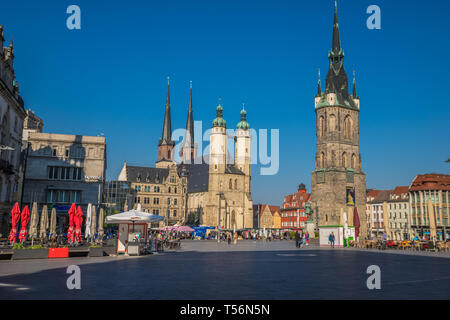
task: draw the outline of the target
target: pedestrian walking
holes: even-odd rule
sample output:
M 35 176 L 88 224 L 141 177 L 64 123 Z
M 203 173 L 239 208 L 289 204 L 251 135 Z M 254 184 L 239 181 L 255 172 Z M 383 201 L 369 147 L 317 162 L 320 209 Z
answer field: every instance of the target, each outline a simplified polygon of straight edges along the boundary
M 332 248 L 334 248 L 335 240 L 335 236 L 333 232 L 329 235 L 329 241 Z
M 296 249 L 297 247 L 298 249 L 299 245 L 300 235 L 298 231 L 298 229 L 295 234 Z

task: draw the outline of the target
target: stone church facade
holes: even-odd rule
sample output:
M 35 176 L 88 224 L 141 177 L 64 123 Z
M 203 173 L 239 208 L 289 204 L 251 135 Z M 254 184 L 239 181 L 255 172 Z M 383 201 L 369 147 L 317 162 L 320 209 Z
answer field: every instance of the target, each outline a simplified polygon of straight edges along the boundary
M 223 117 L 223 107 L 219 104 L 210 136 L 210 154 L 204 157 L 197 158 L 197 146 L 194 141 L 194 133 L 192 95 L 192 84 L 191 86 L 186 131 L 180 150 L 180 164 L 174 161 L 175 143 L 172 139 L 170 95 L 169 85 L 168 85 L 162 136 L 158 144 L 158 159 L 154 167 L 130 166 L 125 162 L 117 181 L 126 181 L 130 183 L 135 195 L 134 209 L 140 204 L 143 211 L 160 215 L 166 217 L 165 221 L 161 222 L 161 226 L 170 225 L 197 224 L 232 229 L 253 228 L 253 203 L 251 195 L 251 173 L 250 148 L 251 144 L 250 127 L 247 121 L 247 112 L 243 108 L 240 114 L 242 119 L 237 125 L 235 138 L 234 161 L 229 160 L 227 146 L 229 137 L 226 130 L 226 122 Z
M 247 112 L 242 108 L 241 115 L 241 120 L 238 124 L 235 138 L 234 162 L 228 157 L 227 144 L 228 138 L 226 130 L 226 122 L 223 117 L 223 107 L 219 104 L 216 110 L 217 116 L 214 120 L 210 137 L 210 155 L 202 164 L 193 164 L 188 166 L 189 175 L 188 190 L 188 214 L 196 214 L 199 218 L 200 225 L 217 226 L 227 229 L 248 229 L 253 228 L 253 201 L 251 195 L 251 175 L 250 148 L 251 144 L 250 127 L 247 121 Z
M 332 49 L 329 54 L 329 70 L 327 75 L 325 92 L 322 92 L 319 70 L 318 92 L 315 99 L 317 149 L 315 160 L 315 169 L 311 174 L 312 196 L 312 201 L 317 203 L 319 222 L 319 226 L 342 225 L 341 213 L 346 212 L 349 218 L 348 225 L 353 225 L 354 208 L 357 208 L 360 220 L 360 236 L 367 236 L 365 217 L 366 203 L 366 176 L 362 169 L 359 147 L 359 123 L 360 101 L 356 91 L 355 77 L 353 77 L 353 93 L 349 94 L 348 79 L 344 66 L 344 53 L 341 49 L 337 11 L 337 6 L 335 6 Z

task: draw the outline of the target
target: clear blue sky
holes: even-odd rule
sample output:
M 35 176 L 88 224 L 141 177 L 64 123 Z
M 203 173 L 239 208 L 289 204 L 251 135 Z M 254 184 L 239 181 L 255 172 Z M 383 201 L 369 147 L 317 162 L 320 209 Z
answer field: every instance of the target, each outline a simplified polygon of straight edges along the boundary
M 166 76 L 171 76 L 172 127 L 185 127 L 188 102 L 189 79 L 194 83 L 194 118 L 209 126 L 215 115 L 215 107 L 221 95 L 227 124 L 233 127 L 237 124 L 242 101 L 246 102 L 249 123 L 255 128 L 280 128 L 280 172 L 274 176 L 260 176 L 258 166 L 253 168 L 253 197 L 255 202 L 281 203 L 283 195 L 294 192 L 299 183 L 304 182 L 310 189 L 310 174 L 314 167 L 315 139 L 314 95 L 317 89 L 317 68 L 321 67 L 323 79 L 328 69 L 327 54 L 331 46 L 334 1 L 262 0 L 118 1 L 95 0 L 53 1 L 18 0 L 1 2 L 0 23 L 5 26 L 7 42 L 13 34 L 16 54 L 15 67 L 25 105 L 45 120 L 45 132 L 91 135 L 105 134 L 108 146 L 108 179 L 116 178 L 125 159 L 132 164 L 153 165 L 157 156 L 157 144 L 161 134 L 166 90 Z M 342 46 L 346 54 L 345 63 L 348 75 L 355 68 L 357 72 L 357 90 L 361 99 L 360 140 L 363 169 L 367 175 L 367 186 L 381 189 L 410 184 L 416 174 L 434 172 L 449 173 L 450 164 L 443 163 L 450 155 L 450 100 L 447 96 L 449 88 L 450 53 L 448 19 L 450 4 L 447 0 L 419 1 L 395 0 L 341 0 L 338 4 Z M 66 7 L 72 4 L 80 5 L 82 13 L 82 31 L 69 31 L 66 27 Z M 366 29 L 366 8 L 373 3 L 381 7 L 382 30 Z

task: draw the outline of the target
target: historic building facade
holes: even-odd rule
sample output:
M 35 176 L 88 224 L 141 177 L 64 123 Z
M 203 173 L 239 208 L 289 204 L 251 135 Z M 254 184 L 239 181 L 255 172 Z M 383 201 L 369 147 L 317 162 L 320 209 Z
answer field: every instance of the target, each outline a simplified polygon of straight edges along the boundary
M 37 201 L 39 209 L 45 204 L 56 208 L 59 228 L 63 230 L 68 222 L 67 213 L 71 203 L 79 204 L 85 212 L 88 204 L 99 205 L 102 200 L 103 187 L 106 170 L 106 142 L 104 137 L 44 133 L 40 132 L 30 132 L 28 136 L 28 147 L 25 166 L 23 200 L 23 204 L 29 205 Z
M 387 205 L 389 222 L 389 232 L 388 236 L 393 240 L 407 240 L 411 239 L 410 224 L 410 217 L 409 194 L 409 186 L 398 186 L 391 192 L 387 201 Z
M 280 212 L 281 216 L 281 225 L 282 229 L 305 229 L 308 218 L 306 211 L 307 203 L 311 201 L 311 195 L 307 192 L 304 183 L 300 184 L 296 193 L 289 195 L 285 196 L 283 202 Z
M 415 177 L 409 188 L 409 202 L 411 213 L 411 217 L 410 221 L 413 235 L 423 236 L 424 234 L 429 236 L 430 228 L 429 202 L 431 201 L 431 205 L 434 211 L 436 225 L 438 233 L 438 238 L 442 239 L 449 233 L 450 199 L 450 175 L 442 174 L 423 174 Z
M 341 220 L 341 209 L 347 213 L 349 218 L 349 225 L 353 225 L 353 213 L 355 205 L 360 215 L 360 237 L 367 237 L 366 210 L 366 177 L 361 165 L 361 156 L 359 150 L 359 122 L 360 100 L 356 93 L 355 77 L 353 80 L 353 94 L 349 95 L 348 78 L 344 66 L 344 53 L 341 47 L 337 11 L 337 4 L 335 7 L 333 33 L 332 48 L 329 54 L 329 70 L 327 75 L 325 92 L 322 93 L 320 75 L 319 76 L 318 90 L 315 100 L 317 147 L 315 162 L 315 169 L 311 174 L 312 199 L 317 205 L 319 220 L 319 226 L 339 225 Z
M 142 211 L 163 216 L 165 220 L 159 224 L 162 226 L 180 224 L 184 223 L 186 219 L 187 193 L 187 172 L 174 161 L 174 151 L 175 143 L 172 139 L 171 117 L 170 94 L 170 84 L 168 84 L 162 135 L 158 145 L 158 159 L 155 167 L 135 166 L 130 166 L 125 162 L 123 167 L 118 177 L 118 182 L 127 182 L 134 193 L 134 205 L 128 204 L 128 209 L 133 209 L 140 205 Z M 192 89 L 190 101 L 192 102 Z M 189 108 L 192 113 L 192 105 Z
M 25 117 L 24 103 L 19 94 L 19 88 L 18 83 L 15 79 L 15 73 L 13 65 L 14 59 L 14 48 L 12 38 L 9 47 L 3 47 L 5 39 L 3 27 L 0 25 L 0 233 L 4 235 L 8 233 L 9 214 L 13 205 L 13 198 L 14 194 L 18 188 L 19 180 L 19 171 L 22 143 L 22 131 L 23 121 Z
M 250 127 L 247 121 L 247 113 L 245 109 L 241 110 L 241 120 L 237 125 L 235 138 L 234 164 L 229 160 L 227 147 L 228 139 L 225 120 L 223 116 L 223 108 L 220 103 L 216 109 L 216 117 L 213 121 L 212 130 L 210 134 L 210 152 L 207 161 L 203 160 L 201 164 L 184 165 L 189 174 L 188 197 L 188 214 L 198 216 L 200 224 L 228 229 L 242 229 L 253 228 L 253 202 L 251 194 L 251 169 L 250 148 L 251 144 Z

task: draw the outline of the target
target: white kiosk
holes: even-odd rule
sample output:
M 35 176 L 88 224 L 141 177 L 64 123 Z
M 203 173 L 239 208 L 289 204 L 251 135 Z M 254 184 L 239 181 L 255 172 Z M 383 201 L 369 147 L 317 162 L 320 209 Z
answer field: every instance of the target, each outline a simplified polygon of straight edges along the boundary
M 148 228 L 148 224 L 163 221 L 165 217 L 135 210 L 131 210 L 129 211 L 109 216 L 106 217 L 106 222 L 119 224 L 119 229 L 117 243 L 117 253 L 132 254 L 139 254 L 139 251 L 135 251 L 139 249 L 138 245 L 142 240 L 147 241 Z M 137 246 L 129 245 L 133 243 L 137 243 Z

